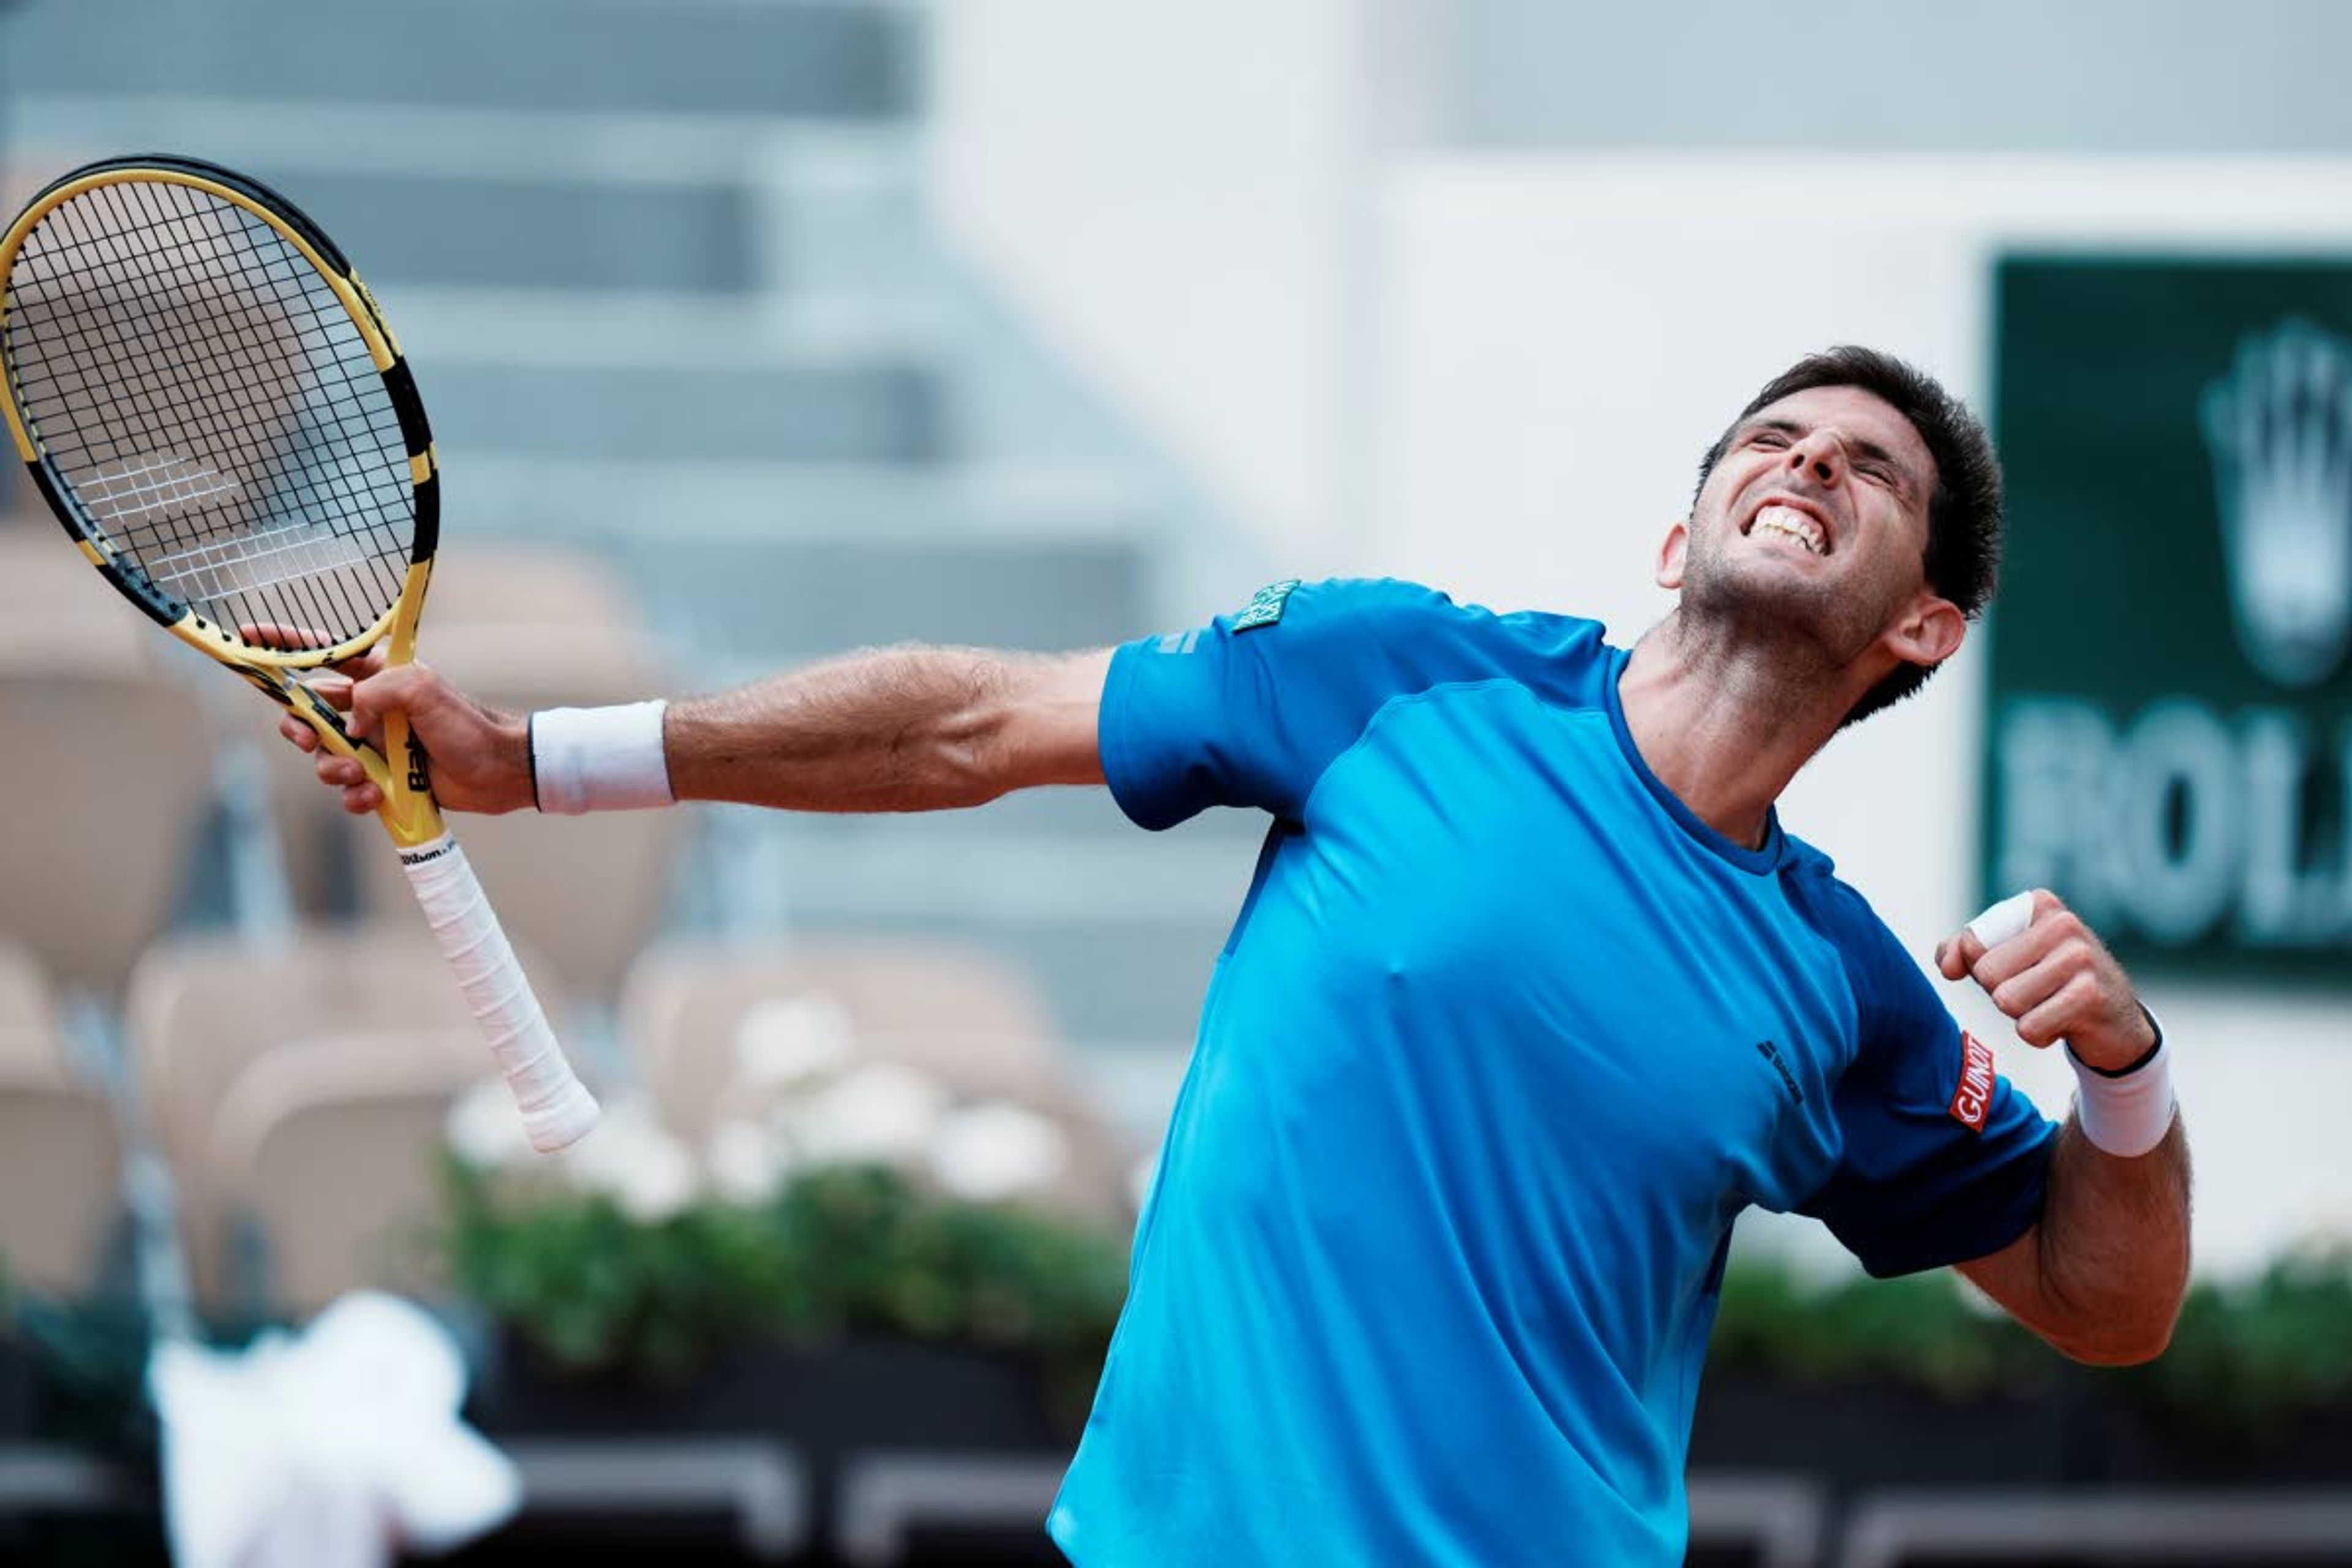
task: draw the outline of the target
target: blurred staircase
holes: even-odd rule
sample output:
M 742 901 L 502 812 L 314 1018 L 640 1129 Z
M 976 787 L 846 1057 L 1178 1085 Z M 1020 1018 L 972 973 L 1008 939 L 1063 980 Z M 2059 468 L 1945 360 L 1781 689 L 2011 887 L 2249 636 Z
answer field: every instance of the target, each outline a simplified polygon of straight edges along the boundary
M 372 8 L 289 0 L 25 0 L 0 17 L 10 157 L 46 170 L 109 153 L 164 149 L 219 160 L 282 188 L 340 240 L 374 286 L 416 366 L 442 451 L 452 543 L 493 533 L 570 542 L 606 553 L 644 596 L 682 689 L 706 689 L 794 660 L 902 639 L 1061 650 L 1163 630 L 1212 606 L 1168 603 L 1166 563 L 1214 528 L 1189 490 L 942 251 L 925 214 L 920 6 L 831 0 L 418 0 Z M 967 814 L 881 820 L 715 811 L 676 906 L 681 925 L 740 932 L 844 927 L 969 933 L 1033 968 L 1075 1041 L 1169 1057 L 1187 1044 L 1208 968 L 1244 886 L 1260 825 L 1241 817 L 1191 826 L 1181 847 L 1132 830 L 1099 791 L 1034 794 Z M 1255 578 L 1235 566 L 1230 597 L 1245 597 Z

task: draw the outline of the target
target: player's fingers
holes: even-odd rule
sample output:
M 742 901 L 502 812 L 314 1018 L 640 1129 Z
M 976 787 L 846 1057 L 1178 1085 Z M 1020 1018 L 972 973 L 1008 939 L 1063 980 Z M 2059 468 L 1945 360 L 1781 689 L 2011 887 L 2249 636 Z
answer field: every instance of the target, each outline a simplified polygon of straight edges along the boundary
M 1945 979 L 1955 982 L 1969 973 L 1969 966 L 1986 952 L 1982 944 L 1964 928 L 1938 943 L 1934 955 L 1937 968 Z
M 2037 1048 L 2046 1047 L 2067 1037 L 2080 1023 L 2091 1017 L 2099 1002 L 2099 986 L 2095 977 L 2086 972 L 2075 973 L 2058 992 L 2018 1019 L 2016 1031 L 2020 1039 Z
M 2022 933 L 1990 947 L 1969 964 L 1968 973 L 1990 993 L 1997 994 L 2001 987 L 2046 963 L 2055 954 L 2071 946 L 2079 950 L 2083 942 L 2080 924 L 2070 913 L 2063 912 L 2038 921 Z
M 311 690 L 330 706 L 339 710 L 348 711 L 352 706 L 353 681 L 349 678 L 336 673 L 322 673 L 311 678 L 308 683 Z
M 331 641 L 326 634 L 316 629 L 283 623 L 240 623 L 236 634 L 244 641 L 253 646 L 288 651 L 324 647 Z
M 373 783 L 344 788 L 341 800 L 344 810 L 353 815 L 366 815 L 375 812 L 383 803 L 383 793 Z
M 354 786 L 369 782 L 366 771 L 356 759 L 328 753 L 317 756 L 313 765 L 316 775 L 322 783 L 338 787 Z
M 280 717 L 278 725 L 278 732 L 298 749 L 307 753 L 316 752 L 320 743 L 317 733 L 307 724 L 289 715 Z
M 1987 949 L 1998 947 L 2024 932 L 2033 922 L 2047 895 L 2036 889 L 2002 899 L 1980 912 L 1968 922 L 1968 931 Z
M 1986 952 L 2009 942 L 2030 929 L 2043 904 L 2056 906 L 2057 900 L 2044 890 L 2037 889 L 2003 899 L 1978 914 L 1960 931 L 1938 944 L 1935 955 L 1937 969 L 1947 980 L 1957 980 L 1971 973 Z
M 2006 1016 L 2019 1020 L 2043 1005 L 2084 972 L 2086 954 L 2079 943 L 2060 943 L 2043 959 L 1987 987 L 1990 999 Z M 1994 954 L 1987 962 L 2007 956 L 2005 949 Z
M 239 624 L 238 637 L 254 646 L 289 651 L 321 648 L 331 645 L 331 637 L 318 629 L 284 623 L 260 622 Z M 373 649 L 337 663 L 331 668 L 352 678 L 363 678 L 384 668 L 384 658 L 381 649 Z
M 383 717 L 386 712 L 409 710 L 427 689 L 433 678 L 424 666 L 410 664 L 372 674 L 352 683 L 348 695 L 349 730 L 354 736 L 373 740 L 380 733 Z

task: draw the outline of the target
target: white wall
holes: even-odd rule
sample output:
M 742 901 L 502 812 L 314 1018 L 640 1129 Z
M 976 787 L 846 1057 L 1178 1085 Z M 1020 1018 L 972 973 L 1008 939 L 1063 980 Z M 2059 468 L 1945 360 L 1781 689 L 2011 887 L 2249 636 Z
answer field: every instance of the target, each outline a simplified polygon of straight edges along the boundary
M 1207 490 L 1221 510 L 1256 533 L 1271 557 L 1305 560 L 1330 552 L 1339 533 L 1334 448 L 1344 441 L 1357 290 L 1351 230 L 1362 216 L 1358 5 L 1351 0 L 958 0 L 930 10 L 932 194 L 951 244 Z
M 1380 186 L 1373 305 L 1380 342 L 1366 460 L 1379 564 L 1499 607 L 1533 605 L 1597 616 L 1629 640 L 1667 607 L 1648 576 L 1657 538 L 1687 503 L 1698 455 L 1757 386 L 1801 353 L 1840 341 L 1865 342 L 1918 360 L 1974 402 L 1988 390 L 1990 258 L 2008 244 L 2352 254 L 2352 162 L 1704 155 L 1428 157 L 1394 165 Z M 2352 1230 L 2352 1159 L 2337 1131 L 2352 1093 L 2352 1004 L 2151 984 L 2147 993 L 2179 1043 L 2178 1075 L 2199 1161 L 2198 1245 L 2202 1267 L 2241 1270 L 2321 1226 Z M 1920 953 L 1971 913 L 1982 672 L 1966 652 L 1920 699 L 1843 737 L 1798 781 L 1782 807 L 1790 828 L 1822 845 Z M 2072 1079 L 2061 1062 L 2028 1050 L 1971 987 L 1950 991 L 1956 1011 L 2047 1110 L 2064 1107 Z

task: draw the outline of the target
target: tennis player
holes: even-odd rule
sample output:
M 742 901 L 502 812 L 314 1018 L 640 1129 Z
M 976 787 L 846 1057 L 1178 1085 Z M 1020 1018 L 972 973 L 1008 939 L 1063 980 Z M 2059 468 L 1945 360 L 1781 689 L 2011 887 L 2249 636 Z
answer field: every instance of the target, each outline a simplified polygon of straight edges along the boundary
M 827 812 L 967 806 L 1031 785 L 1105 784 L 1139 825 L 1163 829 L 1213 805 L 1261 809 L 1272 827 L 1220 963 L 1135 1245 L 1131 1295 L 1049 1531 L 1076 1563 L 1680 1563 L 1686 1532 L 1682 1476 L 1696 1386 L 1734 1220 L 1749 1205 L 1815 1215 L 1879 1276 L 1952 1265 L 2058 1350 L 2092 1363 L 2142 1362 L 2166 1345 L 2187 1278 L 2189 1170 L 2159 1030 L 2095 935 L 2046 891 L 1939 945 L 1940 973 L 1982 985 L 2030 1046 L 2064 1044 L 2082 1083 L 2074 1115 L 2055 1127 L 2012 1090 L 1866 902 L 1776 818 L 1775 798 L 1836 730 L 1913 691 L 1958 648 L 1995 580 L 2000 474 L 1981 426 L 1929 378 L 1878 353 L 1846 347 L 1805 360 L 1769 384 L 1706 454 L 1690 514 L 1665 531 L 1655 572 L 1678 605 L 1626 652 L 1591 621 L 1537 612 L 1498 616 L 1403 582 L 1280 583 L 1205 627 L 1063 658 L 919 647 L 865 653 L 712 698 L 513 717 L 475 704 L 422 665 L 368 676 L 341 693 L 363 732 L 402 709 L 431 750 L 440 799 L 452 809 L 576 812 L 706 798 Z M 356 813 L 376 804 L 352 763 L 323 757 L 317 770 Z

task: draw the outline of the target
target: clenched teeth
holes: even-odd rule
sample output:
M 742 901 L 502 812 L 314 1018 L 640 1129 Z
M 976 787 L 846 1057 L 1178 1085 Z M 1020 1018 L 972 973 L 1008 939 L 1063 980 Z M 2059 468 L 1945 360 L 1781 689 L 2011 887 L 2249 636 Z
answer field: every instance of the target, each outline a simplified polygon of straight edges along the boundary
M 1760 510 L 1750 528 L 1751 534 L 1769 531 L 1783 534 L 1795 540 L 1813 554 L 1823 555 L 1827 554 L 1826 540 L 1820 524 L 1805 513 L 1786 506 L 1771 505 Z

